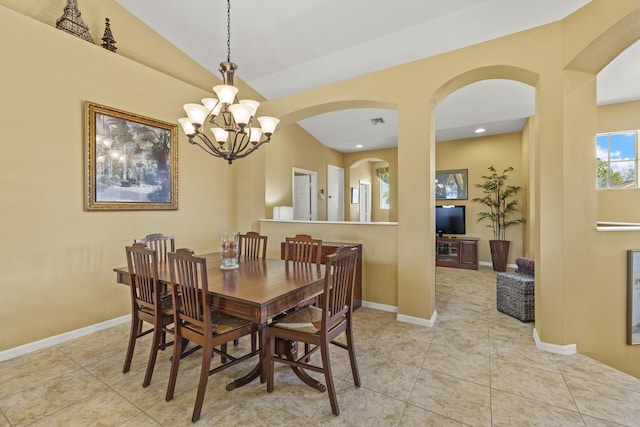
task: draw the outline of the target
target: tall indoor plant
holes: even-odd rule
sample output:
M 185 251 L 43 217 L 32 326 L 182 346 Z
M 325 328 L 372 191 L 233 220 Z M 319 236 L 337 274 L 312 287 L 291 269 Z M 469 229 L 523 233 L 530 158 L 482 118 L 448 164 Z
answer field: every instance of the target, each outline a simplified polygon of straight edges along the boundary
M 483 183 L 475 185 L 477 187 L 482 188 L 484 196 L 472 199 L 472 201 L 477 202 L 487 207 L 487 211 L 478 213 L 478 222 L 487 220 L 491 223 L 487 226 L 492 228 L 493 232 L 493 240 L 489 240 L 493 266 L 494 271 L 506 271 L 506 267 L 509 250 L 510 241 L 506 240 L 506 232 L 507 228 L 515 224 L 527 222 L 523 217 L 512 218 L 518 211 L 518 202 L 515 197 L 521 188 L 520 186 L 506 185 L 508 173 L 514 171 L 513 167 L 509 166 L 499 174 L 493 166 L 489 166 L 489 170 L 492 174 L 482 176 Z

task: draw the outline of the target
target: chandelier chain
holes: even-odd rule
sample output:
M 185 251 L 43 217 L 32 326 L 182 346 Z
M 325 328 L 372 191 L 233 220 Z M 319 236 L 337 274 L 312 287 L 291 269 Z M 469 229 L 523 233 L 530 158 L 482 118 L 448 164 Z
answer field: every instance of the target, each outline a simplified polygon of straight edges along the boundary
M 230 57 L 230 50 L 231 52 L 230 45 L 230 39 L 231 35 L 230 30 L 230 0 L 227 0 L 227 62 L 231 62 Z

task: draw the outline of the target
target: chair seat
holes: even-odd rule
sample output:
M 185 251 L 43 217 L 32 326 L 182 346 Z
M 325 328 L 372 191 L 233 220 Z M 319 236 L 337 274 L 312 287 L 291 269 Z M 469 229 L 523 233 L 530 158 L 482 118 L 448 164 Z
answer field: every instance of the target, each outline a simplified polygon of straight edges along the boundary
M 321 327 L 322 313 L 322 309 L 316 306 L 308 305 L 285 315 L 269 326 L 279 328 L 293 330 L 314 334 L 319 333 Z M 331 329 L 344 320 L 347 316 L 342 316 L 334 320 L 328 329 Z
M 224 334 L 253 324 L 252 321 L 247 320 L 230 315 L 224 314 L 216 310 L 211 309 L 211 315 L 214 335 L 219 334 Z M 187 322 L 183 327 L 188 328 L 201 334 L 204 334 L 204 329 L 199 325 Z

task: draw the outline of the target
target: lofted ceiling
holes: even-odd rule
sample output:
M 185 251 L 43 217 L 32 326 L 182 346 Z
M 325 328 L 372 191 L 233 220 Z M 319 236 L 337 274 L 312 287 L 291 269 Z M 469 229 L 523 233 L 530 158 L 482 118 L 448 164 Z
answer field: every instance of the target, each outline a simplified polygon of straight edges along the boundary
M 231 61 L 238 64 L 237 76 L 268 99 L 273 99 L 489 40 L 559 20 L 587 4 L 589 0 L 376 0 L 231 0 Z M 485 135 L 520 131 L 527 117 L 534 113 L 534 88 L 517 82 L 505 80 L 485 80 L 462 88 L 444 99 L 436 108 L 436 138 L 438 142 L 477 136 L 475 130 L 479 127 L 486 128 Z M 115 0 L 121 5 L 203 66 L 218 75 L 219 63 L 227 59 L 227 5 L 225 0 Z M 298 123 L 326 146 L 344 153 L 397 146 L 397 114 L 394 110 L 356 109 L 332 112 L 304 119 Z M 635 82 L 640 64 L 640 46 L 634 45 L 606 67 L 598 76 L 598 103 L 603 104 L 640 99 L 640 82 Z

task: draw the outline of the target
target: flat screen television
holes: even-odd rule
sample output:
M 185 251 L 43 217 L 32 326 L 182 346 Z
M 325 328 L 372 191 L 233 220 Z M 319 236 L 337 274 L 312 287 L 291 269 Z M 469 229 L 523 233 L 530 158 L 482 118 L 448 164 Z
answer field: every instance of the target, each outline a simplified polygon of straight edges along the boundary
M 466 223 L 465 216 L 465 205 L 443 205 L 441 206 L 436 206 L 436 231 L 439 236 L 446 234 L 464 235 Z

